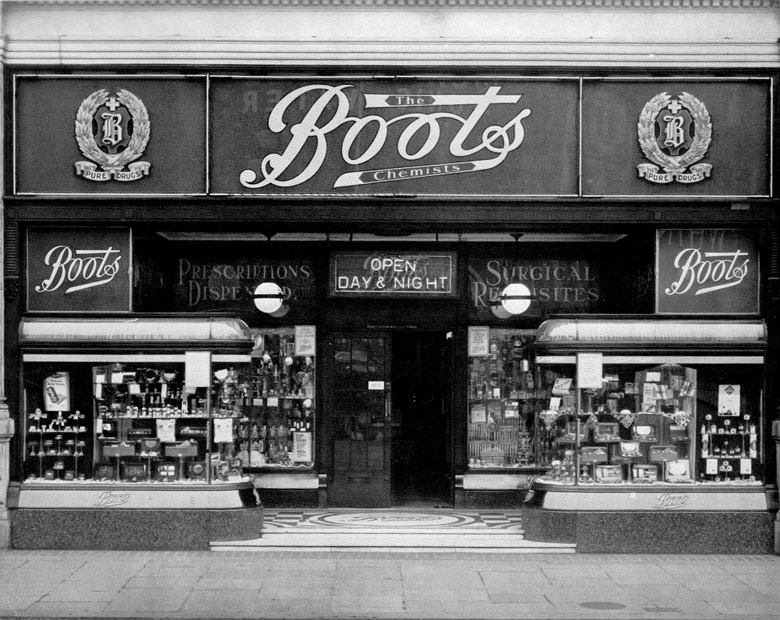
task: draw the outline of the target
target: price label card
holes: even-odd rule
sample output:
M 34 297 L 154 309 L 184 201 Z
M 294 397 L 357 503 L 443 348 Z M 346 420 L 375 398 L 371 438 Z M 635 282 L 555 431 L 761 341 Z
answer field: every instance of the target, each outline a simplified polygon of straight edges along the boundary
M 727 384 L 729 385 L 719 385 L 718 398 L 718 416 L 739 416 L 741 403 L 740 398 L 740 385 Z
M 297 462 L 308 462 L 312 460 L 312 435 L 308 432 L 293 432 L 293 452 L 291 458 L 292 461 Z
M 556 378 L 552 390 L 552 394 L 558 396 L 562 395 L 569 394 L 573 381 L 571 378 L 567 378 L 559 377 L 561 378 Z
M 156 419 L 157 433 L 157 438 L 162 442 L 166 443 L 171 443 L 176 441 L 175 423 L 176 421 L 172 419 Z
M 489 327 L 473 326 L 468 327 L 468 353 L 469 357 L 478 357 L 487 356 L 489 353 Z
M 57 412 L 70 411 L 70 394 L 69 373 L 65 372 L 59 372 L 44 378 L 44 400 L 45 410 Z
M 223 419 L 214 419 L 214 443 L 231 443 L 234 441 L 233 428 L 233 420 L 230 418 Z
M 706 474 L 713 475 L 717 475 L 718 471 L 718 459 L 706 459 Z
M 299 325 L 295 327 L 295 356 L 314 356 L 316 352 L 316 326 L 308 325 Z
M 589 388 L 594 389 L 598 389 L 602 387 L 603 371 L 603 357 L 601 353 L 577 353 L 577 387 L 581 389 Z
M 199 387 L 209 387 L 211 383 L 211 353 L 207 351 L 185 351 L 185 385 L 188 390 Z
M 752 460 L 748 458 L 741 458 L 740 461 L 740 475 L 752 475 Z

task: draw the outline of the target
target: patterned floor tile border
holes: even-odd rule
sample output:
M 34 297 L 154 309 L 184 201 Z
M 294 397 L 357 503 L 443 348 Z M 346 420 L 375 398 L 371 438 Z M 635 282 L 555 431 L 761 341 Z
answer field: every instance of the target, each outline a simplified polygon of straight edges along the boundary
M 521 515 L 520 511 L 403 510 L 390 509 L 386 510 L 339 510 L 333 509 L 323 510 L 266 509 L 264 517 L 264 527 L 271 529 L 284 529 L 295 528 L 301 530 L 309 528 L 342 528 L 352 530 L 363 528 L 389 527 L 401 530 L 405 528 L 423 528 L 427 527 L 474 531 L 485 530 L 522 530 Z

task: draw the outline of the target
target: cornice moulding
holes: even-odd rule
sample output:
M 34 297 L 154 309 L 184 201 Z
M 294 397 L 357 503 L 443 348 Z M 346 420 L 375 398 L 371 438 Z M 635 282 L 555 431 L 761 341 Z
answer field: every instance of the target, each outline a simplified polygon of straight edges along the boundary
M 14 8 L 36 8 L 48 6 L 73 7 L 82 10 L 90 8 L 143 7 L 169 8 L 196 7 L 206 8 L 227 7 L 290 7 L 296 9 L 311 7 L 327 9 L 353 8 L 447 9 L 492 8 L 556 8 L 587 7 L 629 8 L 633 9 L 642 8 L 654 9 L 665 8 L 717 9 L 780 8 L 780 0 L 2 0 L 7 5 Z
M 410 66 L 444 67 L 463 66 L 528 67 L 588 67 L 763 68 L 780 68 L 780 52 L 776 44 L 755 42 L 736 43 L 732 42 L 628 43 L 623 41 L 571 42 L 560 41 L 500 42 L 447 41 L 442 42 L 400 41 L 387 42 L 365 41 L 312 41 L 182 40 L 173 41 L 133 39 L 123 41 L 96 39 L 73 41 L 9 40 L 5 47 L 5 63 L 10 66 L 32 65 L 102 67 L 111 66 L 146 65 L 294 67 L 311 65 L 324 66 Z

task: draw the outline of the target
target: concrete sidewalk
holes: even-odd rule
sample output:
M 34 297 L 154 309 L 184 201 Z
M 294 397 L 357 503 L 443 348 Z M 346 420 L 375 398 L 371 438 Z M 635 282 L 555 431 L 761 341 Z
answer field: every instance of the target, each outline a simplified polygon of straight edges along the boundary
M 16 551 L 0 551 L 0 618 L 304 618 L 365 619 L 369 618 L 562 619 L 584 618 L 603 619 L 778 619 L 780 615 L 780 556 L 727 556 L 496 554 L 349 552 L 188 552 Z

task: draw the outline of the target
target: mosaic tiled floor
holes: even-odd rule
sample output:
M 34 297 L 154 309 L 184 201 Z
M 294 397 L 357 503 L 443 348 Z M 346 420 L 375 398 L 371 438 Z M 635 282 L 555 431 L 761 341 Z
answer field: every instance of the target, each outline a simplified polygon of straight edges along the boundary
M 239 550 L 256 552 L 336 553 L 353 552 L 412 553 L 575 553 L 575 545 L 525 541 L 520 510 L 471 510 L 416 508 L 408 507 L 387 509 L 323 509 L 319 510 L 265 509 L 262 538 L 245 541 L 215 541 L 210 544 L 213 551 Z
M 264 530 L 268 532 L 294 529 L 303 532 L 311 529 L 332 528 L 340 528 L 351 531 L 370 529 L 381 529 L 398 531 L 426 529 L 465 531 L 473 532 L 489 530 L 494 531 L 500 530 L 522 532 L 521 511 L 475 511 L 461 510 L 379 509 L 373 510 L 355 509 L 300 510 L 286 509 L 266 509 L 264 517 Z

